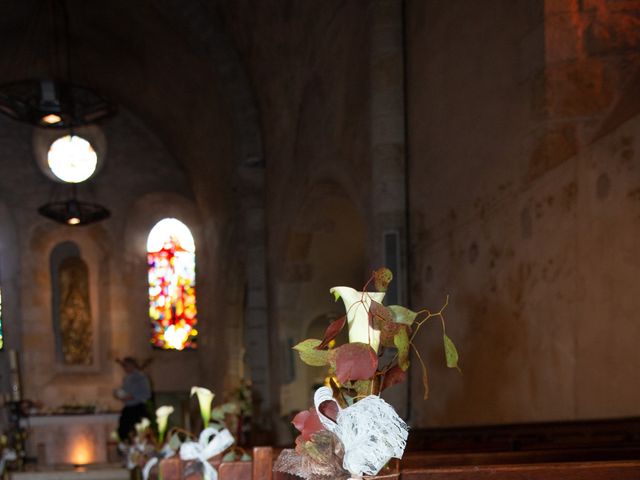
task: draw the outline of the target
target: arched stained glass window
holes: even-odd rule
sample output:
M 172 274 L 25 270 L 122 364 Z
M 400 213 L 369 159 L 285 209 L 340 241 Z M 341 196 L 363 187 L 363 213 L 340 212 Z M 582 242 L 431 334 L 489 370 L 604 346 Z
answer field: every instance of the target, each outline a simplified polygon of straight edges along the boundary
M 197 332 L 197 318 L 195 284 L 195 248 L 193 236 L 185 224 L 174 218 L 165 218 L 157 223 L 150 232 L 147 243 L 149 294 L 149 312 L 152 330 L 151 345 L 156 348 L 180 350 L 196 348 Z

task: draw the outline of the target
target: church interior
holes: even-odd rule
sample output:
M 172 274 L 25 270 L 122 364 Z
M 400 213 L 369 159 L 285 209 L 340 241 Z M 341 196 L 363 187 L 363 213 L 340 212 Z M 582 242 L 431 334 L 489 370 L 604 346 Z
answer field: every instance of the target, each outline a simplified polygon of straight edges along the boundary
M 640 0 L 169 0 L 2 0 L 0 63 L 0 271 L 1 312 L 0 393 L 6 407 L 20 401 L 20 415 L 33 419 L 77 411 L 116 418 L 122 404 L 113 394 L 123 381 L 118 359 L 135 357 L 152 383 L 156 403 L 170 403 L 177 409 L 176 425 L 190 422 L 192 385 L 210 388 L 220 402 L 241 390 L 250 392 L 252 410 L 246 445 L 289 446 L 294 440 L 290 419 L 311 404 L 314 388 L 324 381 L 325 369 L 304 365 L 292 347 L 306 338 L 318 338 L 345 310 L 328 291 L 334 286 L 364 287 L 373 270 L 386 265 L 395 275 L 387 300 L 415 310 L 445 311 L 447 333 L 456 343 L 461 372 L 446 367 L 440 322 L 425 323 L 413 343 L 428 368 L 429 397 L 423 397 L 423 374 L 413 350 L 406 380 L 383 394 L 413 431 L 481 431 L 511 426 L 605 422 L 636 426 L 630 437 L 640 449 L 639 322 L 640 298 L 632 292 L 640 270 L 634 234 L 640 234 L 640 154 L 635 132 L 640 123 Z M 156 296 L 164 238 L 153 240 L 159 226 L 178 227 L 171 255 L 186 260 L 180 286 L 183 298 L 179 308 Z M 64 161 L 73 140 L 95 160 L 87 177 L 67 180 L 52 164 L 57 140 Z M 27 441 L 27 457 L 43 456 L 43 443 Z M 76 464 L 99 460 L 76 461 L 63 455 L 58 461 Z M 3 416 L 5 433 L 11 426 L 11 414 Z M 46 110 L 46 97 L 61 110 Z

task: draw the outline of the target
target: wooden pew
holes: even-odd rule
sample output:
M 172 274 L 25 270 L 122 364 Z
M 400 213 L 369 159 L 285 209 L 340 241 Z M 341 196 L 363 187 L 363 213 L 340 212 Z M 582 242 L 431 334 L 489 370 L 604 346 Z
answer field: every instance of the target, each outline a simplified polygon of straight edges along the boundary
M 636 480 L 640 479 L 640 460 L 627 461 L 575 462 L 507 465 L 486 465 L 447 467 L 433 467 L 401 470 L 401 480 Z
M 218 471 L 218 476 L 219 480 L 271 480 L 274 478 L 272 471 L 275 451 L 270 447 L 254 447 L 252 453 L 252 461 L 224 462 L 220 463 L 219 458 L 211 461 Z M 200 470 L 188 467 L 194 462 L 184 462 L 176 456 L 160 461 L 161 477 L 164 480 L 201 480 Z M 275 478 L 284 480 L 287 476 L 275 477 Z
M 598 447 L 588 448 L 579 448 L 562 449 L 556 448 L 548 449 L 517 451 L 509 451 L 451 452 L 432 451 L 420 452 L 406 452 L 401 462 L 401 468 L 407 469 L 416 468 L 450 466 L 487 465 L 572 462 L 633 460 L 640 458 L 640 447 L 634 447 L 602 448 Z
M 409 436 L 407 451 L 475 452 L 540 450 L 594 448 L 606 449 L 635 447 L 640 448 L 640 417 L 631 418 L 576 421 L 565 421 L 464 427 L 412 429 Z
M 489 480 L 640 480 L 640 460 L 606 461 L 587 461 L 579 462 L 563 461 L 551 462 L 547 459 L 553 457 L 557 452 L 483 452 L 460 455 L 440 455 L 427 452 L 411 452 L 405 455 L 399 467 L 401 480 Z M 219 480 L 288 480 L 296 477 L 272 471 L 274 460 L 278 452 L 270 447 L 256 447 L 253 451 L 253 460 L 249 462 L 220 463 L 219 470 Z M 500 460 L 504 464 L 489 464 L 480 462 L 494 462 Z M 536 459 L 541 463 L 521 463 Z M 443 462 L 444 466 L 434 466 L 438 462 Z M 471 462 L 465 465 L 455 462 Z

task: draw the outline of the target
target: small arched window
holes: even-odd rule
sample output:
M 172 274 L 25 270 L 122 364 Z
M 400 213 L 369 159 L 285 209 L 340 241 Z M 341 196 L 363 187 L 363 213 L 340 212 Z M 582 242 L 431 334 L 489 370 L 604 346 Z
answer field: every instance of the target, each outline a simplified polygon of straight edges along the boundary
M 194 349 L 197 345 L 197 318 L 195 284 L 195 248 L 193 236 L 185 224 L 174 218 L 164 218 L 152 228 L 147 241 L 148 274 L 149 290 L 149 313 L 152 331 L 151 343 L 154 348 L 177 350 Z

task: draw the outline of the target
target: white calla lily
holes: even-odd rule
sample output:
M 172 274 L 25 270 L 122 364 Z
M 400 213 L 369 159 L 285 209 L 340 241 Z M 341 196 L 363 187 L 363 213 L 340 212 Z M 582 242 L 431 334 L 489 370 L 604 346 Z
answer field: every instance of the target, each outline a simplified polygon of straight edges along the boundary
M 174 412 L 174 407 L 165 405 L 160 407 L 156 410 L 156 419 L 158 427 L 159 442 L 162 443 L 167 429 L 169 416 Z
M 203 420 L 203 428 L 207 428 L 209 424 L 211 416 L 211 408 L 213 399 L 216 395 L 207 388 L 201 387 L 193 386 L 191 390 L 191 396 L 196 395 L 199 403 L 200 412 Z
M 369 310 L 372 300 L 381 304 L 385 294 L 384 292 L 361 292 L 349 287 L 340 286 L 329 289 L 335 298 L 341 298 L 346 308 L 348 327 L 349 343 L 359 342 L 368 344 L 377 352 L 379 347 L 380 339 L 380 331 L 369 325 Z
M 182 444 L 180 448 L 180 458 L 185 461 L 194 460 L 201 462 L 203 466 L 203 474 L 204 480 L 218 480 L 217 472 L 209 462 L 208 460 L 216 455 L 221 453 L 233 444 L 235 440 L 228 430 L 224 429 L 219 431 L 212 427 L 208 427 L 201 432 L 198 442 L 189 441 Z
M 139 422 L 134 425 L 136 432 L 138 436 L 142 436 L 146 430 L 150 427 L 151 423 L 149 419 L 145 417 L 143 417 L 140 422 Z

